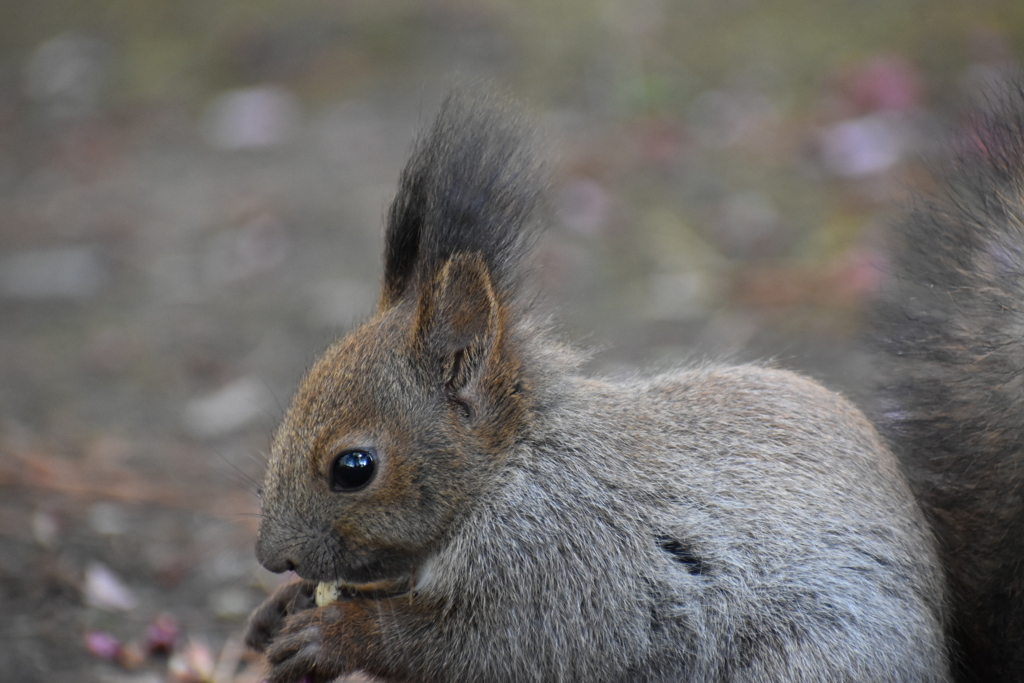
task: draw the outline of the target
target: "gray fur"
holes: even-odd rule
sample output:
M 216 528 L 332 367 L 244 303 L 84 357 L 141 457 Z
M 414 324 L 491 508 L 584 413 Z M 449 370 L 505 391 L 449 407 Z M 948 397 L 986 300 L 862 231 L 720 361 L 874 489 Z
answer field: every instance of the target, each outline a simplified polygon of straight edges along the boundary
M 907 488 L 869 425 L 844 400 L 788 372 L 749 367 L 711 367 L 624 385 L 568 378 L 558 408 L 541 418 L 456 535 L 432 559 L 432 580 L 416 594 L 455 611 L 472 610 L 478 622 L 473 630 L 460 623 L 451 630 L 384 620 L 390 638 L 385 657 L 417 662 L 404 673 L 416 680 L 561 681 L 941 681 L 948 678 L 941 635 L 942 589 L 929 534 Z M 666 537 L 684 544 L 700 560 L 699 571 L 662 548 Z

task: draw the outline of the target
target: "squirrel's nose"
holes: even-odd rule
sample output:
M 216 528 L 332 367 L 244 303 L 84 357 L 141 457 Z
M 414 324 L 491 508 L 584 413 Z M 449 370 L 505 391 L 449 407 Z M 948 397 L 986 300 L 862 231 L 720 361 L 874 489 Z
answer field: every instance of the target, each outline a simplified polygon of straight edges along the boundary
M 268 548 L 262 537 L 257 540 L 256 549 L 256 557 L 260 564 L 268 570 L 274 573 L 280 573 L 297 570 L 297 564 L 291 557 Z

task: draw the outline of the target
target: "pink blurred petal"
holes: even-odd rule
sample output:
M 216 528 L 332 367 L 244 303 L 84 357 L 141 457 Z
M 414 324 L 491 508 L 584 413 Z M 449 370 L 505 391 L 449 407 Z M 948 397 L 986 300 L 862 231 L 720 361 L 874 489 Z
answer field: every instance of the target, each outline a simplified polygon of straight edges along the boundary
M 917 106 L 922 98 L 922 78 L 916 66 L 906 58 L 898 55 L 890 55 L 875 58 L 861 65 L 852 75 L 847 88 L 847 94 L 851 101 L 862 111 L 894 111 L 905 112 Z
M 108 661 L 113 661 L 118 655 L 121 649 L 121 645 L 117 638 L 108 632 L 93 631 L 85 633 L 85 642 L 86 648 L 93 657 Z
M 180 629 L 177 619 L 173 616 L 168 614 L 159 614 L 146 630 L 145 645 L 147 652 L 154 654 L 166 654 L 172 651 L 179 635 Z

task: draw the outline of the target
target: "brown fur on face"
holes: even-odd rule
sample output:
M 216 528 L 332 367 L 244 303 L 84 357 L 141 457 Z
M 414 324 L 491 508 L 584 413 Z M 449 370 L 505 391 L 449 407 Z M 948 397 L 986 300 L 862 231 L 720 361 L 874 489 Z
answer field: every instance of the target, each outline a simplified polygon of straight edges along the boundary
M 449 529 L 483 484 L 476 459 L 498 460 L 522 428 L 527 405 L 516 358 L 505 342 L 505 316 L 494 294 L 486 264 L 476 255 L 458 255 L 447 262 L 416 302 L 385 309 L 327 350 L 305 377 L 273 442 L 271 464 L 264 491 L 264 515 L 257 552 L 260 561 L 273 568 L 290 568 L 307 578 L 362 583 L 410 574 Z M 336 455 L 350 449 L 373 449 L 378 458 L 374 479 L 362 490 L 340 493 L 329 490 L 329 470 Z M 304 502 L 299 506 L 283 504 L 298 497 Z

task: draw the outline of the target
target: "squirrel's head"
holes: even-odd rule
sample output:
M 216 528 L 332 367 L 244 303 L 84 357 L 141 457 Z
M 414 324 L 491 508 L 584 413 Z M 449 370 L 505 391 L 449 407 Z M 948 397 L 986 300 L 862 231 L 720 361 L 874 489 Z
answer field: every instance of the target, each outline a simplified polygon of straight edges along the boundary
M 419 144 L 403 175 L 387 224 L 384 281 L 377 314 L 329 348 L 305 376 L 273 440 L 265 484 L 257 557 L 271 571 L 293 570 L 310 580 L 368 584 L 410 577 L 475 502 L 529 422 L 531 389 L 520 351 L 522 259 L 542 188 L 536 165 L 521 141 L 520 129 L 490 103 L 470 105 L 451 97 L 428 135 Z

